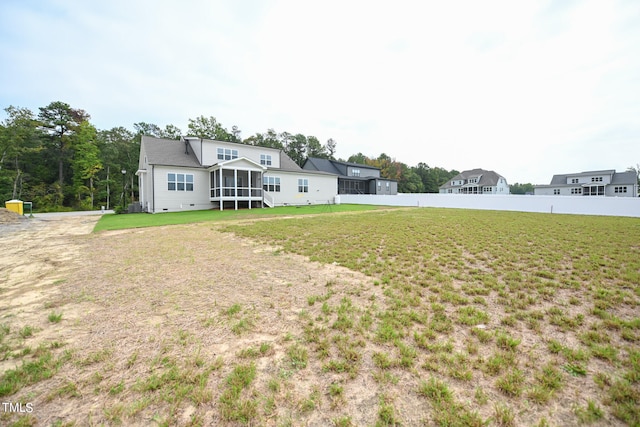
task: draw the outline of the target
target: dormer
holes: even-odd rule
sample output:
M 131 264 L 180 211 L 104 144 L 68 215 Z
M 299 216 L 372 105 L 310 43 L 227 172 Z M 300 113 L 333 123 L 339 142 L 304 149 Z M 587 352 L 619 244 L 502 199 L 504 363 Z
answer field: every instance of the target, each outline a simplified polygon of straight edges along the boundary
M 474 175 L 476 176 L 471 176 L 467 179 L 467 183 L 470 184 L 477 184 L 480 180 L 482 176 L 483 175 Z

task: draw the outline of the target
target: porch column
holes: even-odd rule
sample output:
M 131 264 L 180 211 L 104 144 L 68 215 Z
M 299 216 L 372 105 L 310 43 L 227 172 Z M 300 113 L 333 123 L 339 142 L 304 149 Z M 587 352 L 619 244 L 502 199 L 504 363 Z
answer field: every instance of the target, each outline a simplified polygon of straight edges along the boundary
M 223 181 L 222 168 L 220 168 L 219 171 L 219 188 L 220 192 L 219 195 L 220 211 L 224 210 L 223 209 Z
M 238 184 L 237 177 L 237 169 L 234 169 L 234 194 L 235 210 L 238 210 L 238 191 L 237 182 Z
M 139 201 L 141 208 L 143 211 L 145 198 L 146 196 L 144 188 L 144 177 L 146 177 L 146 173 L 142 173 L 138 175 L 139 185 Z
M 252 201 L 252 179 L 251 170 L 249 170 L 248 173 L 248 184 L 249 190 L 248 188 L 249 202 L 249 210 L 251 209 Z

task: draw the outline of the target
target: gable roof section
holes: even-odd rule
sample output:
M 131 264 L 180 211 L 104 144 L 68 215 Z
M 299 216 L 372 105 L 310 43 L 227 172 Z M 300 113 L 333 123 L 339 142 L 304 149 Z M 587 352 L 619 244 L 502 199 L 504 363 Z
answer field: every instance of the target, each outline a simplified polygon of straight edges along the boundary
M 147 159 L 148 164 L 170 166 L 198 168 L 202 168 L 192 149 L 182 141 L 157 138 L 143 134 L 141 144 Z
M 305 162 L 304 169 L 312 169 L 318 171 L 322 171 L 332 173 L 338 175 L 342 175 L 341 171 L 337 169 L 331 161 L 327 159 L 315 158 L 309 157 Z
M 364 177 L 366 176 L 356 177 L 347 175 L 347 168 L 352 167 L 366 170 L 366 169 L 379 171 L 379 168 L 372 166 L 350 162 L 345 162 L 336 160 L 317 158 L 309 157 L 305 162 L 304 169 L 320 171 L 337 175 L 342 178 L 361 180 L 367 180 L 374 177 Z M 383 177 L 378 179 L 384 179 Z
M 464 171 L 455 176 L 447 181 L 446 183 L 439 187 L 443 189 L 455 187 L 451 185 L 451 181 L 462 180 L 465 182 L 462 186 L 467 185 L 467 180 L 471 178 L 480 177 L 479 181 L 473 185 L 480 186 L 496 186 L 498 183 L 500 178 L 504 178 L 496 172 L 477 168 L 470 170 Z M 457 187 L 462 187 L 460 186 L 454 186 Z
M 636 184 L 637 179 L 634 171 L 619 172 L 615 172 L 615 170 L 601 170 L 599 171 L 587 171 L 578 173 L 560 174 L 553 175 L 552 179 L 549 186 L 574 186 L 577 184 L 567 184 L 567 179 L 573 177 L 580 177 L 602 175 L 611 175 L 611 184 L 624 185 L 622 184 L 631 185 Z
M 247 167 L 253 169 L 259 169 L 265 171 L 267 170 L 267 167 L 245 157 L 241 157 L 230 160 L 221 161 L 207 168 L 209 171 L 216 170 L 221 168 L 240 167 Z
M 291 171 L 300 171 L 303 169 L 296 163 L 282 150 L 279 151 L 280 157 L 280 170 Z
M 637 179 L 636 172 L 632 171 L 625 171 L 627 172 L 614 173 L 612 179 L 611 184 L 621 185 L 624 184 L 629 185 L 633 185 L 637 184 Z

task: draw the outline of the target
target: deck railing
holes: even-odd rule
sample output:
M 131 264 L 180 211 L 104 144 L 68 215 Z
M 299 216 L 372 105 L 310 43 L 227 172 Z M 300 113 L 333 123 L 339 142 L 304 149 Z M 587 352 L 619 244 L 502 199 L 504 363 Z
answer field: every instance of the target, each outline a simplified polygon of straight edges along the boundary
M 222 194 L 222 197 L 238 197 L 249 198 L 249 197 L 258 199 L 262 197 L 263 190 L 261 188 L 249 187 L 219 187 L 215 188 L 210 188 L 210 198 L 219 198 Z

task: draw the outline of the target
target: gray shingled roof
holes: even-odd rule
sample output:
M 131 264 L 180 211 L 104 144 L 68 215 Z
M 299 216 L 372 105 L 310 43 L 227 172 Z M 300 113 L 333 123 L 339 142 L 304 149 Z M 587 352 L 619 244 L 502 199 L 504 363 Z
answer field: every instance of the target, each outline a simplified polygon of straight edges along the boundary
M 332 173 L 338 175 L 342 175 L 342 173 L 335 167 L 331 161 L 327 159 L 314 158 L 308 157 L 305 163 L 305 167 L 308 163 L 311 166 L 305 169 L 309 169 L 313 168 L 314 170 L 327 172 Z
M 345 162 L 334 160 L 309 157 L 305 163 L 305 169 L 309 170 L 314 169 L 320 171 L 338 175 L 341 177 L 346 177 L 350 179 L 357 179 L 360 177 L 347 176 L 347 166 L 360 168 L 364 170 L 368 169 L 379 170 L 381 169 L 372 166 L 350 162 Z M 364 177 L 363 175 L 362 180 L 367 180 L 373 177 Z M 308 168 L 307 165 L 311 165 Z
M 452 188 L 451 181 L 464 180 L 465 184 L 468 179 L 476 177 L 481 176 L 480 180 L 473 185 L 482 186 L 496 186 L 500 178 L 505 178 L 493 171 L 485 170 L 478 168 L 470 170 L 464 171 L 450 179 L 444 184 L 439 187 L 445 189 L 447 188 Z
M 558 174 L 553 176 L 551 181 L 550 186 L 560 186 L 564 185 L 571 186 L 576 184 L 567 184 L 567 178 L 572 177 L 589 176 L 601 174 L 602 175 L 612 175 L 611 184 L 616 184 L 620 185 L 623 184 L 632 185 L 636 183 L 636 176 L 634 171 L 620 172 L 615 172 L 615 170 L 603 170 L 599 171 L 588 171 L 579 173 L 565 174 Z
M 173 140 L 157 138 L 151 136 L 143 135 L 141 142 L 149 164 L 197 168 L 202 167 L 197 158 L 190 147 L 186 151 L 186 146 L 184 142 L 177 140 Z
M 632 185 L 637 183 L 637 179 L 636 172 L 632 171 L 628 171 L 626 172 L 614 173 L 611 183 L 619 185 L 622 184 Z
M 300 171 L 303 169 L 294 161 L 282 150 L 280 150 L 280 167 L 279 169 L 287 171 Z

